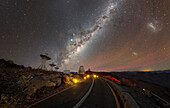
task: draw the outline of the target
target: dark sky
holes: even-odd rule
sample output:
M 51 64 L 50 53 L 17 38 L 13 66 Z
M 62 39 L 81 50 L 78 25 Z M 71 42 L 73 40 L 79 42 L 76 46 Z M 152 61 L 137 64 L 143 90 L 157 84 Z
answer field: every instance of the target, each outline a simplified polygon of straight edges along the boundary
M 68 69 L 73 71 L 77 71 L 80 65 L 83 65 L 86 69 L 91 68 L 91 70 L 102 71 L 144 70 L 158 70 L 169 69 L 170 65 L 170 14 L 169 16 L 170 8 L 170 0 L 0 0 L 0 58 L 4 58 L 8 60 L 13 60 L 15 63 L 36 68 L 40 65 L 40 59 L 39 55 L 47 53 L 53 59 L 47 62 L 47 64 L 54 62 L 63 70 Z

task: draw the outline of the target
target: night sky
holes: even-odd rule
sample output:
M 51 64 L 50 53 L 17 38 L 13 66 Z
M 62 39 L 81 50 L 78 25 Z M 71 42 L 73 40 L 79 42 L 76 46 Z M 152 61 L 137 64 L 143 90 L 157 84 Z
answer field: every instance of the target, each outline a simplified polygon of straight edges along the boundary
M 40 54 L 48 53 L 52 60 L 48 61 L 47 64 L 54 62 L 62 70 L 68 69 L 72 71 L 77 71 L 80 65 L 84 65 L 85 69 L 91 68 L 91 70 L 102 71 L 133 71 L 137 70 L 141 71 L 152 70 L 159 70 L 170 69 L 170 0 L 0 0 L 0 58 L 3 58 L 7 60 L 12 60 L 16 63 L 21 65 L 30 66 L 37 68 L 40 64 Z

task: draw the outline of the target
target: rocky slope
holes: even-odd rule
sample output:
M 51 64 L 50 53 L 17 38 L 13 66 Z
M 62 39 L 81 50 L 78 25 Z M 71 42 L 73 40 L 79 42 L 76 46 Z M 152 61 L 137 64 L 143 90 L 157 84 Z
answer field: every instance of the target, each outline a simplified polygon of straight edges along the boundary
M 0 59 L 0 107 L 20 107 L 29 103 L 32 103 L 42 98 L 47 95 L 69 86 L 74 84 L 73 79 L 76 78 L 80 80 L 82 80 L 82 77 L 76 74 L 74 74 L 66 75 L 58 72 L 52 71 L 46 71 L 34 69 L 31 69 L 31 67 L 27 67 L 21 66 L 15 64 L 11 61 L 5 61 L 4 59 Z

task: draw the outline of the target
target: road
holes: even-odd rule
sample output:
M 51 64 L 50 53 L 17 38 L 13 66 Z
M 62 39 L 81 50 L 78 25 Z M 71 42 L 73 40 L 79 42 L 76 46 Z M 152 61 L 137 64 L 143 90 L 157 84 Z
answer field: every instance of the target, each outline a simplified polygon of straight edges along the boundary
M 100 79 L 95 79 L 95 83 L 92 91 L 90 95 L 89 96 L 81 106 L 81 108 L 116 108 L 116 102 L 112 93 L 109 87 L 106 83 L 106 82 Z
M 32 106 L 30 107 L 33 108 L 73 108 L 84 96 L 88 91 L 92 83 L 92 78 L 91 78 L 81 83 L 78 83 L 73 87 L 65 91 L 47 99 L 39 103 Z M 109 87 L 106 82 L 100 79 L 94 79 L 94 85 L 90 94 L 80 107 L 83 108 L 95 108 L 99 107 L 106 108 L 116 108 L 116 104 L 113 93 Z

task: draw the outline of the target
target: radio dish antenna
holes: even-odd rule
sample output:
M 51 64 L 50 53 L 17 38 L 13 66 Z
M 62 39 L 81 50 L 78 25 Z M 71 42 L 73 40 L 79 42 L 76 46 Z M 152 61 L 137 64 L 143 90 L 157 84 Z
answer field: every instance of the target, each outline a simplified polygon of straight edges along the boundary
M 55 67 L 56 72 L 59 68 L 60 67 Z
M 53 71 L 53 67 L 57 66 L 53 63 L 52 63 L 50 64 L 49 64 L 51 68 L 51 71 Z
M 51 59 L 48 55 L 48 53 L 44 54 L 40 54 L 41 60 L 41 64 L 38 68 L 38 69 L 47 70 L 46 65 L 46 61 L 51 60 Z

